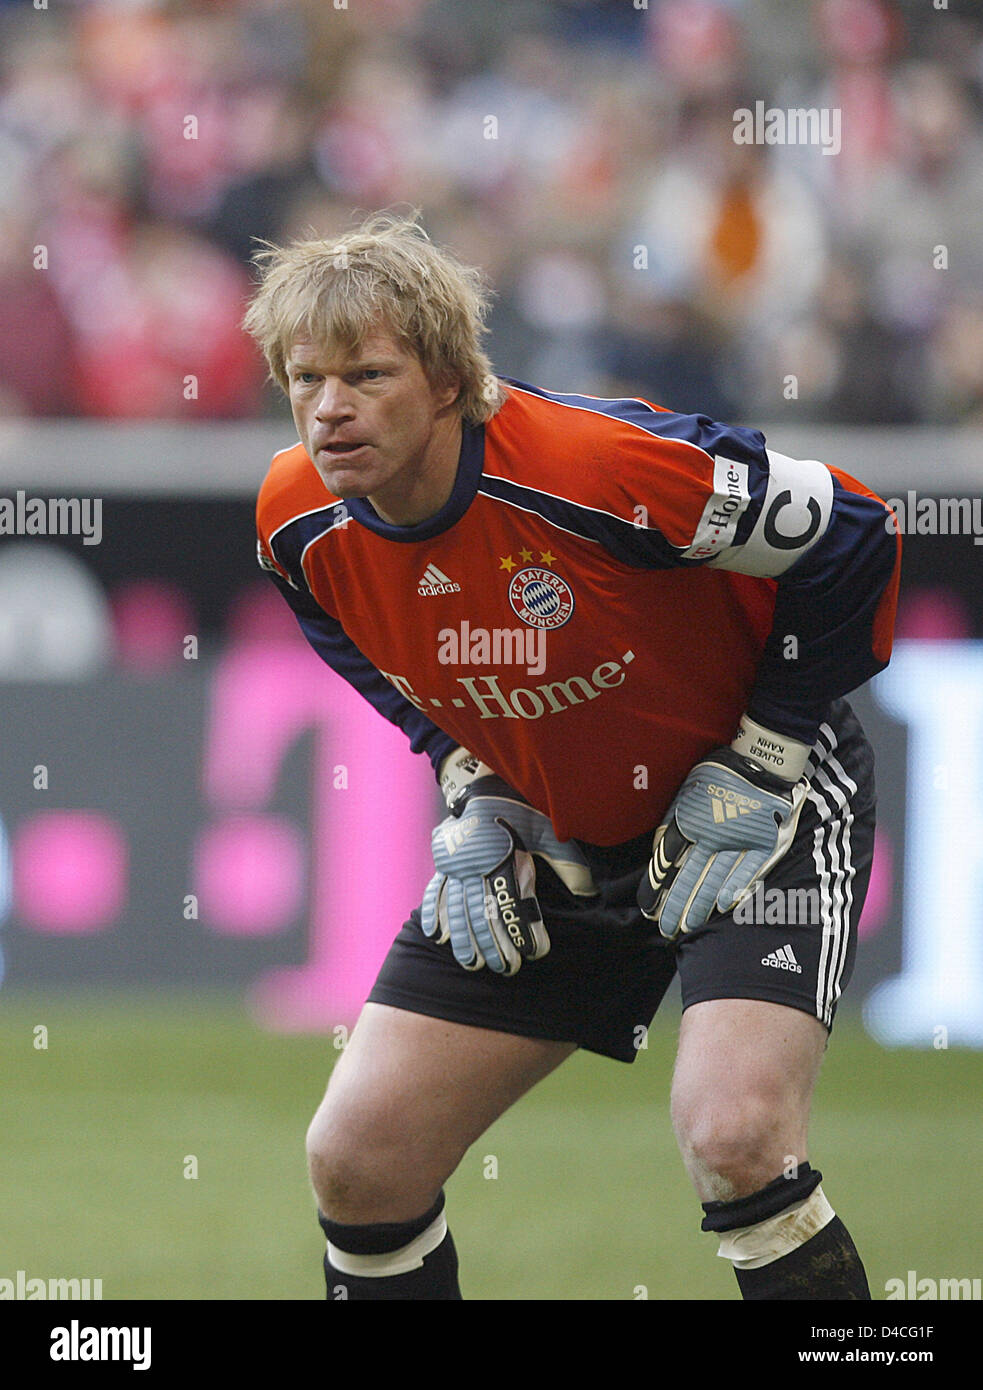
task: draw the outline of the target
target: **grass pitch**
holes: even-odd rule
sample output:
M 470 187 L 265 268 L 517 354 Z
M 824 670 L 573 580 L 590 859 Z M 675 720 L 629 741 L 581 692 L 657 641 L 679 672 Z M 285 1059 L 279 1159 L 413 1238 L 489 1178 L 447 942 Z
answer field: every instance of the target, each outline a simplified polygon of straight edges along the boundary
M 330 1037 L 273 1036 L 255 1027 L 241 1005 L 227 998 L 22 995 L 5 991 L 0 999 L 2 1157 L 0 1168 L 0 1276 L 101 1278 L 104 1299 L 322 1300 L 321 1243 L 305 1169 L 303 1135 L 337 1055 Z M 670 1016 L 651 1030 L 648 1047 L 631 1067 L 579 1053 L 474 1145 L 446 1190 L 465 1298 L 499 1300 L 736 1299 L 737 1289 L 729 1264 L 715 1258 L 716 1240 L 699 1232 L 701 1212 L 675 1149 L 667 1106 L 677 1021 Z M 811 1160 L 825 1173 L 824 1190 L 853 1233 L 877 1299 L 889 1278 L 983 1276 L 979 1239 L 983 1200 L 974 1170 L 983 1147 L 983 1054 L 964 1051 L 884 1051 L 841 1015 L 820 1079 L 812 1127 Z

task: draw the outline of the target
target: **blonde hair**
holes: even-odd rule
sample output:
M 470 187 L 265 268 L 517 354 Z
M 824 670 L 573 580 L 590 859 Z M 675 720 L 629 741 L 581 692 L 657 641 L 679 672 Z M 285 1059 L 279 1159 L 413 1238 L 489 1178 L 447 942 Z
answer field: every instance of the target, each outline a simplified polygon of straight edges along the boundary
M 503 404 L 506 394 L 481 346 L 489 297 L 479 272 L 458 262 L 451 254 L 433 244 L 415 214 L 409 218 L 383 212 L 369 217 L 356 229 L 332 241 L 319 238 L 299 241 L 285 247 L 266 242 L 253 259 L 261 275 L 242 324 L 262 349 L 274 380 L 287 392 L 286 359 L 292 343 L 303 336 L 321 345 L 334 344 L 353 350 L 380 321 L 405 347 L 414 352 L 433 385 L 455 375 L 461 383 L 457 404 L 463 420 L 476 424 L 489 420 Z

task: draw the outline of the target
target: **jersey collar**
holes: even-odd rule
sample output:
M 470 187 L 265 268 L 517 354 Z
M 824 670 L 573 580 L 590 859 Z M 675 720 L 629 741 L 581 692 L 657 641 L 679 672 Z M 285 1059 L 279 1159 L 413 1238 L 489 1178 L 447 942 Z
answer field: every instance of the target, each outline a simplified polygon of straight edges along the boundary
M 454 487 L 446 503 L 437 513 L 417 524 L 409 526 L 396 525 L 381 519 L 366 498 L 352 498 L 345 504 L 356 521 L 380 537 L 397 542 L 415 542 L 428 540 L 452 527 L 461 519 L 476 495 L 483 467 L 484 443 L 484 427 L 464 424 L 462 431 L 462 441 Z

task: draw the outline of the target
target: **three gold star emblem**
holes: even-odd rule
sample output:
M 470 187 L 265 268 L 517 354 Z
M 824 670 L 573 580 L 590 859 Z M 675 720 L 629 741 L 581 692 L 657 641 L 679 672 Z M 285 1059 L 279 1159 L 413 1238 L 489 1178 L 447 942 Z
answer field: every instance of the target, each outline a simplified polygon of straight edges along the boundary
M 500 568 L 511 574 L 517 563 L 511 555 L 500 557 Z M 551 551 L 540 552 L 541 563 L 549 567 L 554 565 L 556 557 Z M 528 564 L 532 562 L 534 552 L 524 547 L 519 552 L 521 561 Z

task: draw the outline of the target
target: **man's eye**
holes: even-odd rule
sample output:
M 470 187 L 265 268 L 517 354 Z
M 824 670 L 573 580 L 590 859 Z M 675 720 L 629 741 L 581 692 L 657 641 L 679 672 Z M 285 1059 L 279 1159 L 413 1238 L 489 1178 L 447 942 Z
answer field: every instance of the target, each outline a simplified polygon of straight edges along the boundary
M 380 369 L 365 369 L 359 374 L 365 379 L 372 380 L 376 380 L 382 377 L 385 373 Z

